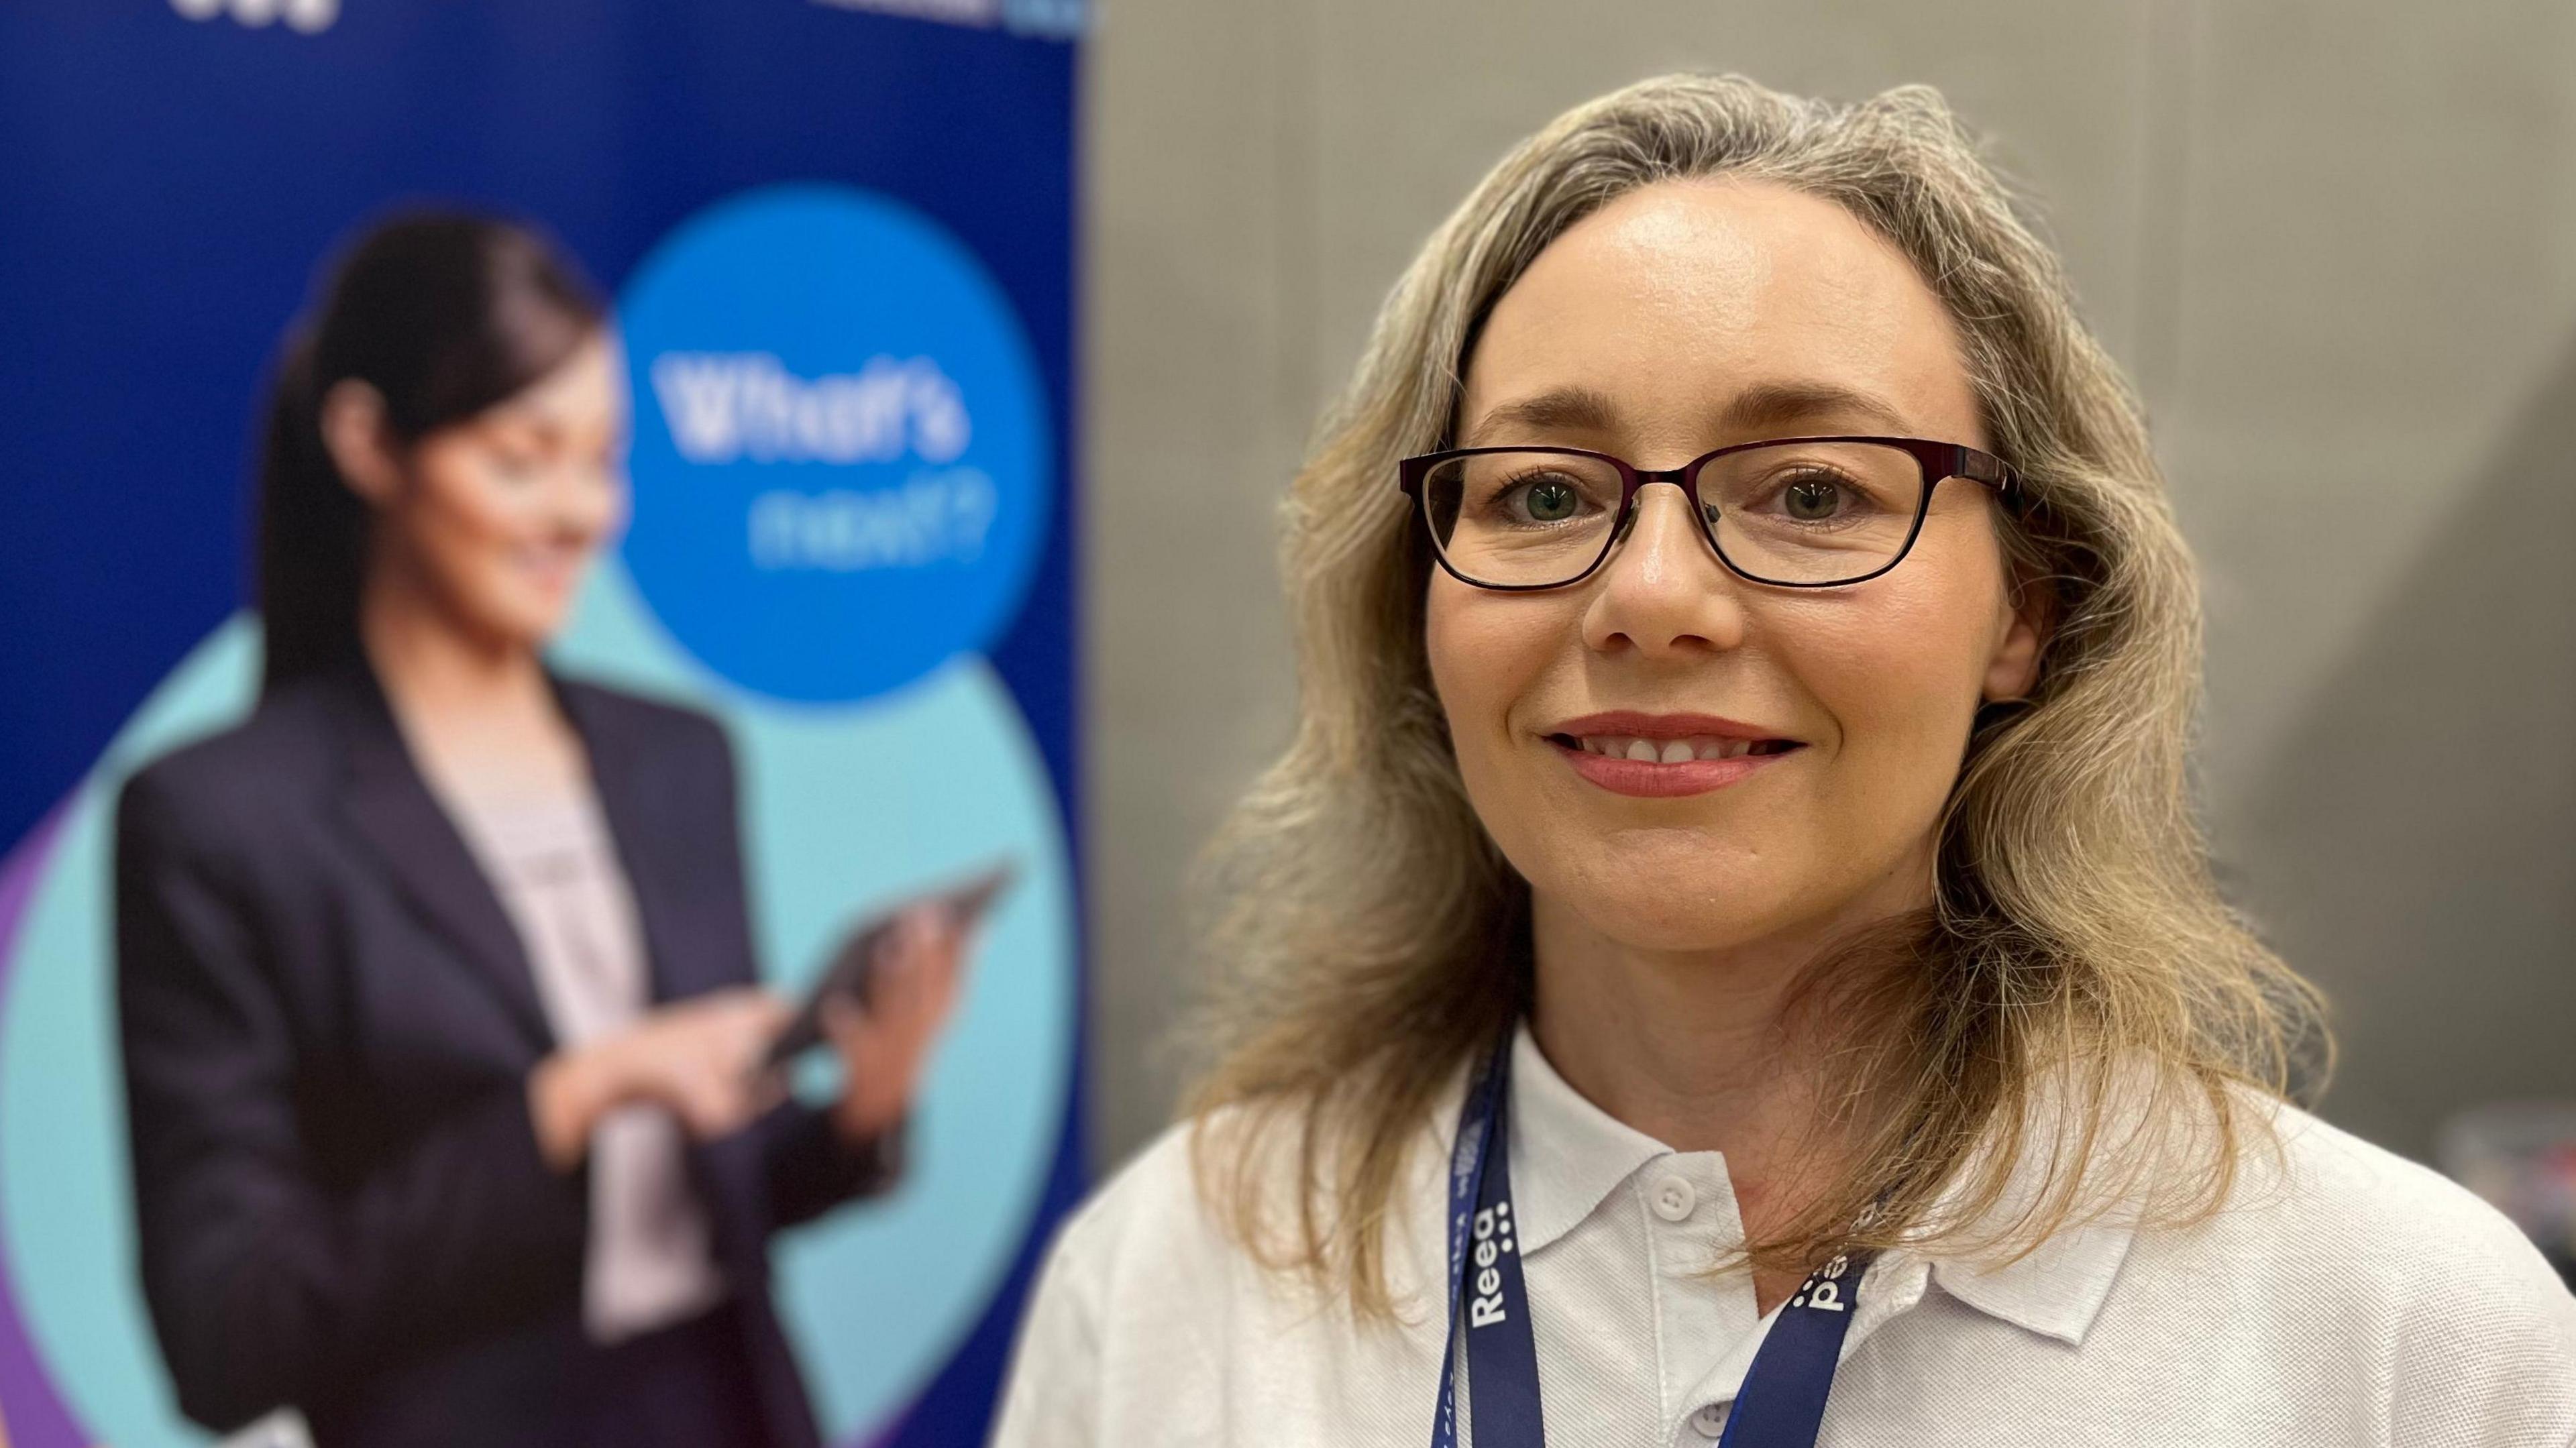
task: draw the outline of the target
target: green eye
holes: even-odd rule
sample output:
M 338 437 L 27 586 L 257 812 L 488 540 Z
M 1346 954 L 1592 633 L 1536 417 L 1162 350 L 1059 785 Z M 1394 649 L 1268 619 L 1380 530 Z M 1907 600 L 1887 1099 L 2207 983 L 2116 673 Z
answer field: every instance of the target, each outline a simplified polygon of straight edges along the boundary
M 1790 518 L 1805 522 L 1829 521 L 1840 509 L 1841 491 L 1832 481 L 1812 478 L 1792 484 L 1784 491 L 1782 499 L 1785 511 Z
M 1540 481 L 1531 485 L 1526 493 L 1525 505 L 1530 516 L 1534 521 L 1547 522 L 1562 521 L 1574 515 L 1580 505 L 1580 498 L 1575 489 L 1559 481 Z

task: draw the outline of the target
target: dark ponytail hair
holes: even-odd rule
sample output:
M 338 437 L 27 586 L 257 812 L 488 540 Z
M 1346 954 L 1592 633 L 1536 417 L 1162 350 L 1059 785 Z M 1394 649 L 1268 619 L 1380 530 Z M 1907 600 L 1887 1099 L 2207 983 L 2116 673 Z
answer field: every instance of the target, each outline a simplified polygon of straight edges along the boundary
M 275 376 L 260 464 L 255 578 L 265 649 L 263 688 L 359 660 L 358 607 L 369 552 L 370 510 L 342 479 L 320 434 L 321 400 L 342 379 L 361 379 L 382 395 L 387 433 L 405 447 L 434 430 L 463 421 L 519 392 L 565 361 L 603 323 L 604 308 L 574 264 L 534 230 L 511 221 L 455 212 L 413 212 L 383 220 L 359 237 L 339 261 L 308 311 L 288 332 Z

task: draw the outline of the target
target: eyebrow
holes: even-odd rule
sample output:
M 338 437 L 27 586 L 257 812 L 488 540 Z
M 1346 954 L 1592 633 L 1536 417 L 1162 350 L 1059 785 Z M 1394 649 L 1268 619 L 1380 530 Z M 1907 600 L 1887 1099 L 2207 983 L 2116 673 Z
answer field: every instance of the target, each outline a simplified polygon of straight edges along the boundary
M 1720 418 L 1728 433 L 1749 433 L 1807 419 L 1826 416 L 1862 418 L 1869 424 L 1900 432 L 1907 425 L 1904 415 L 1892 404 L 1872 394 L 1831 383 L 1789 382 L 1752 384 L 1731 400 Z
M 1615 431 L 1620 411 L 1607 393 L 1581 385 L 1553 388 L 1526 398 L 1500 404 L 1484 414 L 1463 439 L 1464 445 L 1479 446 L 1506 429 L 1524 429 L 1539 433 L 1584 432 L 1603 433 Z
M 1749 434 L 1809 419 L 1829 416 L 1850 417 L 1897 432 L 1907 426 L 1905 416 L 1892 404 L 1872 394 L 1836 384 L 1800 381 L 1756 383 L 1735 395 L 1718 415 L 1719 426 L 1729 434 Z M 1494 407 L 1482 416 L 1461 441 L 1464 446 L 1480 446 L 1503 431 L 1525 429 L 1540 434 L 1572 432 L 1608 433 L 1618 430 L 1621 409 L 1604 391 L 1579 385 L 1555 388 Z

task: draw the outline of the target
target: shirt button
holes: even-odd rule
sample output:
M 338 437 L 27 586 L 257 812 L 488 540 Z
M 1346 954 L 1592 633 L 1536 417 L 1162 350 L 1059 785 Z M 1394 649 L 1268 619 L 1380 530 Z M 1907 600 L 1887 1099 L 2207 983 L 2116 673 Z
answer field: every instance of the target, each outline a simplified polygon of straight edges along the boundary
M 1688 1181 L 1679 1177 L 1667 1177 L 1655 1185 L 1650 1196 L 1651 1206 L 1657 1215 L 1668 1222 L 1679 1222 L 1689 1217 L 1696 1207 L 1696 1192 Z
M 1689 1419 L 1690 1426 L 1703 1439 L 1714 1442 L 1722 1437 L 1728 1412 L 1726 1405 L 1713 1403 L 1704 1406 L 1694 1412 Z

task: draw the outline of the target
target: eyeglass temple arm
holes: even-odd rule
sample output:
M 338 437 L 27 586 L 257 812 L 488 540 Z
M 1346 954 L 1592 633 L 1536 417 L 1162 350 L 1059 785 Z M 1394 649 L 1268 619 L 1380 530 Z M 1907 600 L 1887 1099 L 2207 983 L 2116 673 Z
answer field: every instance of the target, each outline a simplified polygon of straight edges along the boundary
M 1961 445 L 1954 447 L 1951 474 L 1994 488 L 2004 503 L 2018 507 L 2026 501 L 2026 495 L 2018 475 L 2007 465 L 1991 453 Z

